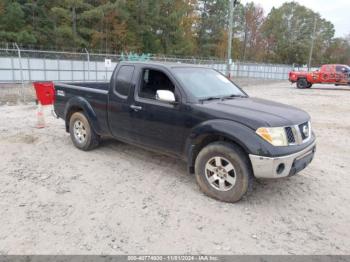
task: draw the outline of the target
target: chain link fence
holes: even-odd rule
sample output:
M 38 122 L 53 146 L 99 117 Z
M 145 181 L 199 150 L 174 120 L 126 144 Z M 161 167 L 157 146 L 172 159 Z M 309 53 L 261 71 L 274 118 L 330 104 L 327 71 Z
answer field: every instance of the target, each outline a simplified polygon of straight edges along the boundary
M 91 53 L 86 49 L 82 52 L 50 51 L 23 49 L 14 44 L 0 48 L 0 92 L 6 89 L 9 84 L 18 84 L 22 87 L 18 91 L 24 101 L 26 93 L 24 89 L 34 81 L 80 82 L 97 81 L 105 82 L 109 80 L 115 67 L 119 61 L 126 60 L 137 60 L 166 62 L 194 64 L 203 66 L 213 68 L 225 74 L 228 72 L 226 61 L 215 59 L 207 59 L 192 57 L 182 57 L 153 55 L 149 54 L 140 56 L 135 55 L 131 56 L 120 54 L 111 54 Z M 241 78 L 252 79 L 284 80 L 288 78 L 288 72 L 292 70 L 292 65 L 266 64 L 235 61 L 230 67 L 230 76 L 237 79 Z

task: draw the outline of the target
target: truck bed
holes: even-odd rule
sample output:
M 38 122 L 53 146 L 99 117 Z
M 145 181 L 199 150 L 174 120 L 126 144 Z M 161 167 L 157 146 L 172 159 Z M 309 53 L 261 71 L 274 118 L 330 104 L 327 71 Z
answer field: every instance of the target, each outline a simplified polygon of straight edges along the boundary
M 109 82 L 70 82 L 66 83 L 58 83 L 56 84 L 62 85 L 66 85 L 72 87 L 80 87 L 94 89 L 106 91 L 108 91 L 109 87 Z
M 99 133 L 106 135 L 109 135 L 107 121 L 107 104 L 108 98 L 109 82 L 71 82 L 69 83 L 54 83 L 54 87 L 56 92 L 55 112 L 59 118 L 66 119 L 66 114 L 70 113 L 65 111 L 67 103 L 79 106 L 83 106 L 92 107 L 92 108 L 96 115 L 91 118 L 95 121 L 94 126 L 99 128 Z

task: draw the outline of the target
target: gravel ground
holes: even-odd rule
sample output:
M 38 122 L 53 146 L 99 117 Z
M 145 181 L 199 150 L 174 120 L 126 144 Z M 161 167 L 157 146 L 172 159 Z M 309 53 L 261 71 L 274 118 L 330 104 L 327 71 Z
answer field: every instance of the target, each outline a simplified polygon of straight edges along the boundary
M 193 176 L 186 174 L 186 166 L 183 162 L 115 141 L 106 141 L 96 150 L 89 152 L 81 152 L 73 146 L 61 120 L 54 119 L 47 108 L 46 113 L 47 128 L 37 130 L 35 104 L 14 106 L 4 105 L 0 107 L 0 254 L 188 254 L 350 254 L 350 103 L 350 88 L 325 87 L 308 90 L 293 89 L 286 81 L 264 85 L 244 87 L 251 96 L 262 97 L 297 106 L 309 112 L 313 120 L 313 126 L 318 138 L 317 154 L 311 165 L 297 176 L 273 181 L 257 181 L 250 196 L 235 204 L 222 203 L 207 197 L 200 192 Z

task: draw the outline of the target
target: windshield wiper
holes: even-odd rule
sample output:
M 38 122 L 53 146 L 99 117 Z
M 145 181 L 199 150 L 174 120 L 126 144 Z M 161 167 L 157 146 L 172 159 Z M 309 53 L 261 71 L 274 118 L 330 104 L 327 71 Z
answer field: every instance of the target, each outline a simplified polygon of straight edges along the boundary
M 242 95 L 233 94 L 228 96 L 222 97 L 223 101 L 225 99 L 238 98 L 236 97 L 241 98 L 245 98 L 248 96 Z
M 212 96 L 200 99 L 198 100 L 202 102 L 204 101 L 217 100 L 222 100 L 235 98 L 239 97 L 240 98 L 244 98 L 248 97 L 246 95 L 242 95 L 232 94 L 233 95 L 225 96 Z
M 212 96 L 208 97 L 199 99 L 199 101 L 204 101 L 217 100 L 222 99 L 222 97 Z

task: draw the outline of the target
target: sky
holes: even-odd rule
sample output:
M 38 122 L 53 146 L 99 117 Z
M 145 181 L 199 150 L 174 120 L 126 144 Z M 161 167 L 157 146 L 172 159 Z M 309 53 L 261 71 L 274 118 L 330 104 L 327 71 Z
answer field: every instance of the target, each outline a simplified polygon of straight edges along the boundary
M 324 18 L 329 21 L 333 23 L 335 27 L 335 37 L 343 37 L 350 34 L 350 0 L 294 0 L 297 2 L 317 12 Z M 269 13 L 272 7 L 279 8 L 283 3 L 293 1 L 279 0 L 241 0 L 240 2 L 243 4 L 253 1 L 254 2 L 261 5 L 265 10 L 265 14 Z

